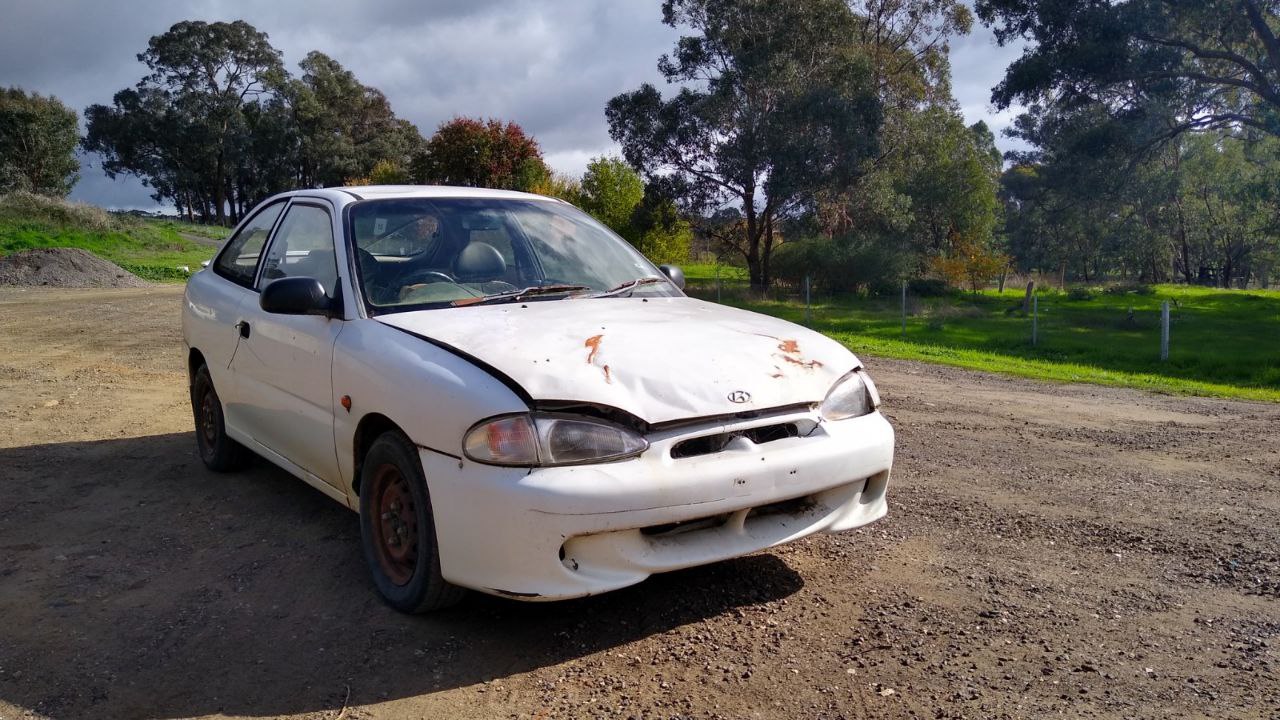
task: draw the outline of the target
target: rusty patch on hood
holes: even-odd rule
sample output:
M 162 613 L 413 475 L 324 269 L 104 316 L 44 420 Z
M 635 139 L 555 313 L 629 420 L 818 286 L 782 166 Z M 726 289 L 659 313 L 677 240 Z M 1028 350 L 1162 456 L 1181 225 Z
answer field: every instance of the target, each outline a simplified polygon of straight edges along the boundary
M 590 348 L 586 361 L 588 364 L 592 364 L 599 350 L 599 346 L 604 335 L 595 335 L 585 340 L 584 346 Z
M 603 335 L 601 334 L 590 337 L 584 341 L 584 346 L 590 349 L 586 359 L 587 364 L 593 364 L 599 351 Z M 601 367 L 606 383 L 611 384 L 612 382 L 611 373 L 609 365 L 605 364 Z
M 778 348 L 783 354 L 779 356 L 783 360 L 789 363 L 803 367 L 811 370 L 819 367 L 823 367 L 823 363 L 817 360 L 804 360 L 797 341 L 793 339 L 780 339 Z

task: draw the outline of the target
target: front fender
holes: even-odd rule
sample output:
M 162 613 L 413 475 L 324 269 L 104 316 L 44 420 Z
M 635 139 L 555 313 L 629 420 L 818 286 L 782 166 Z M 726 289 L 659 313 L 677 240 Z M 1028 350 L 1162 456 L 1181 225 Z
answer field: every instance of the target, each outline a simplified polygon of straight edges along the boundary
M 355 435 L 360 419 L 374 412 L 385 416 L 397 425 L 418 446 L 446 455 L 461 456 L 463 434 L 476 422 L 495 415 L 529 410 L 527 404 L 514 390 L 476 364 L 452 352 L 406 332 L 370 319 L 351 320 L 339 337 L 335 349 L 332 374 L 335 422 L 334 426 L 336 451 L 350 506 L 357 507 L 353 485 L 355 478 Z M 342 397 L 350 397 L 350 409 L 343 406 Z

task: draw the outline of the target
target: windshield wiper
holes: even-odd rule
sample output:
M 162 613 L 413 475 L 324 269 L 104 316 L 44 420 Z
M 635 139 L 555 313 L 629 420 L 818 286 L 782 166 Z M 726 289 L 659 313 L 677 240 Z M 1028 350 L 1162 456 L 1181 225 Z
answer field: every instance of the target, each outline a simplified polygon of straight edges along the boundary
M 588 296 L 592 298 L 609 297 L 632 291 L 639 286 L 667 281 L 666 277 L 656 277 L 650 276 L 635 279 L 624 282 L 608 290 Z
M 565 284 L 531 286 L 526 288 L 472 298 L 466 298 L 453 301 L 451 305 L 455 307 L 505 302 L 518 302 L 528 297 L 543 295 L 578 292 L 591 289 L 584 285 Z

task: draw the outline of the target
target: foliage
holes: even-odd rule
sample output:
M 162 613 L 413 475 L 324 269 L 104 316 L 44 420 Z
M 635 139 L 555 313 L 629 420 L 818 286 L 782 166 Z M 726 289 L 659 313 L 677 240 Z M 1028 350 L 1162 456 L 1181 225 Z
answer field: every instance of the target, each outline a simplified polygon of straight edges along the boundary
M 355 178 L 348 178 L 344 184 L 349 185 L 396 185 L 408 183 L 410 179 L 408 172 L 391 160 L 385 159 L 379 161 L 370 172 L 368 176 Z
M 582 189 L 580 180 L 567 174 L 551 171 L 535 183 L 527 190 L 532 193 L 560 199 L 575 205 L 581 205 Z
M 776 3 L 765 0 L 665 0 L 662 13 L 667 26 L 694 31 L 678 40 L 673 54 L 663 56 L 657 66 L 666 79 L 682 88 L 667 99 L 651 84 L 613 98 L 605 108 L 611 136 L 621 144 L 626 161 L 643 172 L 650 181 L 663 181 L 685 211 L 695 217 L 709 217 L 720 209 L 735 205 L 743 215 L 742 224 L 704 224 L 701 228 L 745 257 L 755 289 L 767 287 L 778 222 L 803 211 L 821 190 L 848 187 L 875 150 L 882 113 L 868 61 L 849 40 L 856 29 L 854 13 L 839 0 L 812 0 L 800 3 Z
M 19 88 L 0 88 L 0 192 L 23 190 L 54 196 L 65 196 L 78 179 L 79 163 L 75 156 L 78 134 L 76 113 L 55 98 L 26 92 Z
M 235 221 L 260 200 L 281 190 L 321 185 L 339 185 L 349 178 L 369 176 L 381 161 L 405 168 L 423 141 L 414 126 L 395 116 L 382 93 L 359 83 L 352 74 L 323 53 L 311 52 L 300 64 L 302 78 L 291 78 L 267 36 L 244 21 L 220 22 L 185 21 L 150 39 L 147 50 L 139 56 L 150 72 L 133 87 L 116 92 L 111 105 L 91 105 L 86 111 L 87 135 L 83 142 L 84 149 L 103 154 L 107 176 L 136 175 L 153 189 L 155 199 L 172 201 L 186 216 L 224 224 Z
M 1010 262 L 1008 256 L 971 237 L 962 237 L 953 242 L 948 252 L 932 257 L 932 268 L 949 283 L 954 286 L 966 285 L 975 294 L 1006 268 Z
M 774 269 L 778 278 L 795 287 L 800 287 L 807 275 L 814 290 L 825 293 L 840 292 L 862 293 L 888 291 L 904 273 L 904 256 L 876 243 L 863 241 L 853 235 L 837 238 L 819 237 L 785 243 L 778 248 L 774 262 Z
M 381 164 L 383 179 L 395 177 L 394 182 L 406 182 L 409 176 L 402 169 L 407 168 L 424 141 L 415 126 L 395 115 L 382 92 L 359 82 L 354 74 L 323 53 L 312 50 L 298 66 L 303 72 L 300 78 L 288 80 L 282 92 L 286 99 L 298 137 L 297 173 L 299 184 L 306 186 L 335 186 L 347 183 L 350 178 L 372 178 Z
M 598 157 L 590 161 L 581 180 L 581 207 L 615 232 L 636 244 L 638 239 L 632 228 L 632 215 L 645 196 L 644 182 L 638 174 L 619 157 Z
M 664 188 L 659 185 L 646 186 L 640 175 L 618 157 L 596 157 L 589 164 L 581 180 L 579 206 L 633 245 L 656 263 L 682 263 L 688 260 L 692 234 L 688 222 L 681 217 L 675 203 L 663 193 Z
M 1028 106 L 1048 99 L 1065 108 L 1095 106 L 1102 109 L 1097 124 L 1109 127 L 1117 144 L 1130 147 L 1192 130 L 1250 128 L 1280 135 L 1280 44 L 1276 37 L 1277 0 L 1100 0 L 1084 3 L 1073 0 L 976 0 L 978 17 L 993 28 L 1001 44 L 1029 42 L 1020 58 L 1010 65 L 1002 82 L 993 91 L 992 99 L 1002 110 L 1017 101 Z
M 1000 217 L 995 195 L 1001 160 L 990 131 L 982 122 L 967 128 L 952 97 L 948 54 L 950 38 L 968 33 L 973 19 L 967 6 L 957 0 L 885 0 L 878 2 L 854 3 L 858 32 L 854 38 L 860 51 L 871 58 L 878 96 L 885 109 L 880 150 L 869 162 L 866 171 L 850 188 L 822 193 L 814 220 L 817 232 L 865 247 L 876 247 L 876 256 L 894 256 L 896 276 L 882 279 L 887 286 L 903 277 L 928 271 L 929 259 L 949 251 L 952 238 L 962 237 L 985 243 L 992 242 Z
M 414 182 L 527 191 L 546 181 L 549 172 L 537 142 L 515 123 L 493 119 L 483 120 L 461 117 L 457 117 L 441 124 L 420 153 L 414 159 L 411 172 Z
M 689 260 L 693 233 L 690 223 L 682 217 L 675 202 L 663 192 L 663 187 L 650 184 L 645 187 L 641 202 L 633 210 L 630 221 L 631 231 L 635 238 L 634 245 L 653 262 L 661 264 L 683 264 Z
M 1149 155 L 1136 159 L 1105 153 L 1090 155 L 1079 150 L 1080 126 L 1055 115 L 1053 132 L 1042 132 L 1050 123 L 1023 120 L 1037 131 L 1026 136 L 1040 145 L 1002 176 L 1001 188 L 1009 247 L 1019 269 L 1056 272 L 1063 279 L 1095 280 L 1110 274 L 1146 283 L 1178 279 L 1187 283 L 1233 286 L 1252 281 L 1264 287 L 1270 284 L 1280 250 L 1276 221 L 1280 214 L 1280 199 L 1271 179 L 1280 165 L 1280 139 L 1254 134 L 1203 132 L 1183 134 Z M 1051 114 L 1034 110 L 1043 118 Z

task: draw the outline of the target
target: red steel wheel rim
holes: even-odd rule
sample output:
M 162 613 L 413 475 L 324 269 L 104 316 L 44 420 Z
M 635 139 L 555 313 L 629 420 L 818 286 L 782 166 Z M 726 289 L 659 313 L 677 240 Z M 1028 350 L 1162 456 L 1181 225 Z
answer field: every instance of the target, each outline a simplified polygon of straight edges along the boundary
M 202 394 L 200 405 L 200 430 L 207 448 L 212 448 L 217 438 L 217 420 L 216 415 L 217 409 L 216 404 L 218 400 L 212 389 L 208 389 Z
M 373 521 L 374 547 L 380 567 L 388 579 L 397 586 L 407 585 L 412 578 L 416 567 L 418 551 L 418 532 L 416 510 L 408 481 L 395 465 L 387 463 L 379 466 L 373 475 L 373 506 L 379 515 Z

